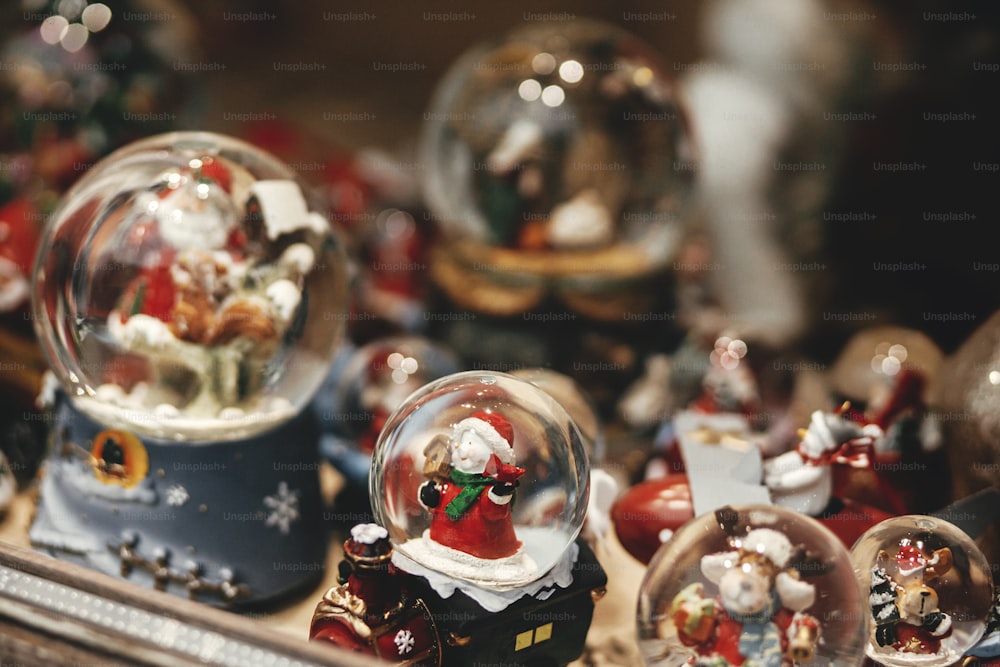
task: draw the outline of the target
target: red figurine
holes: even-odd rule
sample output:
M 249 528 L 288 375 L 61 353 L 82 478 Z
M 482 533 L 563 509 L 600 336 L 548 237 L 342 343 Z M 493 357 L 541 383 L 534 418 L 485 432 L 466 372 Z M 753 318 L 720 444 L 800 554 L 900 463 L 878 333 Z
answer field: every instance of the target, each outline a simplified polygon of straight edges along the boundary
M 339 585 L 329 589 L 315 610 L 309 634 L 311 640 L 330 643 L 349 650 L 409 664 L 440 664 L 441 650 L 433 620 L 423 600 L 411 600 L 402 595 L 401 580 L 391 565 L 392 549 L 386 529 L 375 524 L 360 524 L 351 529 L 351 538 L 344 543 L 345 558 L 340 567 Z
M 927 553 L 913 544 L 907 543 L 900 546 L 894 557 L 897 575 L 893 577 L 888 574 L 885 566 L 889 553 L 880 552 L 879 561 L 872 570 L 870 593 L 870 604 L 876 625 L 875 640 L 879 647 L 890 647 L 899 652 L 928 655 L 940 654 L 942 640 L 951 634 L 952 620 L 949 614 L 939 609 L 937 591 L 928 584 L 950 570 L 952 565 L 952 552 L 946 547 Z
M 521 550 L 521 542 L 516 538 L 511 517 L 511 505 L 518 478 L 526 471 L 516 466 L 512 445 L 513 429 L 507 420 L 498 413 L 479 411 L 455 425 L 450 445 L 450 468 L 447 475 L 438 473 L 419 488 L 420 501 L 432 514 L 429 538 L 434 543 L 479 559 L 500 559 L 516 556 Z

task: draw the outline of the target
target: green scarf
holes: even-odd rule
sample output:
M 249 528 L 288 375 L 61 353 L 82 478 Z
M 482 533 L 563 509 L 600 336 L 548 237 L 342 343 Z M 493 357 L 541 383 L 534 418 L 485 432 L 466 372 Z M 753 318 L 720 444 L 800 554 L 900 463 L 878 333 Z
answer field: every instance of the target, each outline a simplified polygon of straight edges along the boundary
M 452 468 L 450 475 L 451 481 L 463 487 L 459 494 L 448 503 L 445 510 L 446 515 L 453 521 L 458 521 L 487 487 L 495 483 L 494 479 L 480 474 L 463 472 Z

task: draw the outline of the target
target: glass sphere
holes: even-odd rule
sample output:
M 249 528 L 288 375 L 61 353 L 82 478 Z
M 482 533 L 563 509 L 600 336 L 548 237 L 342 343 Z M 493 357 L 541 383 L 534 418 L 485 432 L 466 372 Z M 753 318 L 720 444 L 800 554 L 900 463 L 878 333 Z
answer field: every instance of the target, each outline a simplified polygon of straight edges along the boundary
M 454 247 L 481 270 L 553 275 L 571 268 L 574 275 L 640 273 L 662 266 L 672 254 L 680 228 L 681 210 L 693 187 L 687 124 L 665 67 L 650 48 L 622 29 L 586 19 L 530 25 L 464 53 L 443 78 L 424 117 L 421 154 L 425 170 L 424 189 L 428 206 Z M 525 252 L 535 260 L 508 254 L 487 259 L 489 247 Z M 600 258 L 600 263 L 580 264 L 580 257 Z
M 374 516 L 388 531 L 396 550 L 419 565 L 484 588 L 499 590 L 518 588 L 544 576 L 564 555 L 581 530 L 589 495 L 589 465 L 578 428 L 557 401 L 531 383 L 503 373 L 468 371 L 447 376 L 425 386 L 409 397 L 388 420 L 374 450 L 370 488 Z
M 412 393 L 429 382 L 460 371 L 460 367 L 455 355 L 445 347 L 421 336 L 392 336 L 371 341 L 359 347 L 341 350 L 346 358 L 335 363 L 314 401 L 320 415 L 324 433 L 328 434 L 339 444 L 369 454 L 389 416 Z
M 871 602 L 865 605 L 875 623 L 868 636 L 867 655 L 879 663 L 892 667 L 915 665 L 941 667 L 957 662 L 983 635 L 993 599 L 993 582 L 989 563 L 969 536 L 951 523 L 939 518 L 920 515 L 907 515 L 883 521 L 865 532 L 850 550 L 859 585 L 869 592 Z
M 33 286 L 35 328 L 49 363 L 76 407 L 96 420 L 147 435 L 184 440 L 229 440 L 263 432 L 297 414 L 322 382 L 339 340 L 347 308 L 345 259 L 325 217 L 307 202 L 305 191 L 290 170 L 273 157 L 243 142 L 213 133 L 163 134 L 128 145 L 99 162 L 67 193 L 51 217 L 41 239 Z
M 511 375 L 527 381 L 537 386 L 554 398 L 565 409 L 579 429 L 589 461 L 596 465 L 604 459 L 605 441 L 600 419 L 591 399 L 573 378 L 553 370 L 541 367 L 527 367 L 512 371 Z
M 704 514 L 687 522 L 655 553 L 640 588 L 637 619 L 640 650 L 647 665 L 720 664 L 771 664 L 762 657 L 774 650 L 782 652 L 781 665 L 802 664 L 861 665 L 869 620 L 863 609 L 865 601 L 855 579 L 849 555 L 836 536 L 812 518 L 776 506 L 748 505 Z

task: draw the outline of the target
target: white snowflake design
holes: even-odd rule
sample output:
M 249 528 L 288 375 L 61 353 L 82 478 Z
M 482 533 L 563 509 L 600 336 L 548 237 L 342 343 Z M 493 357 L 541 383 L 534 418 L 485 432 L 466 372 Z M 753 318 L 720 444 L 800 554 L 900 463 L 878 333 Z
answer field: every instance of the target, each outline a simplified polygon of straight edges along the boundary
M 281 533 L 287 535 L 290 531 L 291 524 L 299 519 L 298 501 L 299 491 L 291 491 L 285 481 L 279 483 L 277 494 L 265 496 L 263 503 L 270 511 L 266 520 L 266 527 L 277 526 Z
M 179 507 L 184 505 L 189 500 L 190 496 L 184 485 L 175 484 L 170 486 L 166 489 L 165 496 L 166 503 L 172 507 Z
M 408 630 L 399 630 L 394 638 L 394 642 L 396 645 L 400 656 L 407 654 L 413 649 L 415 642 L 412 633 Z

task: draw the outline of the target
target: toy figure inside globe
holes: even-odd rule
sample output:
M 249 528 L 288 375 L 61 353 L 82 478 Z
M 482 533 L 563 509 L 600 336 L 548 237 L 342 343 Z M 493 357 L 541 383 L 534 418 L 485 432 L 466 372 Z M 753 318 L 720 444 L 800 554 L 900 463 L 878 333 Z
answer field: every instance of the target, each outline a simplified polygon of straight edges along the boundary
M 429 207 L 449 239 L 470 262 L 481 262 L 490 248 L 517 252 L 503 256 L 497 271 L 552 275 L 563 273 L 616 276 L 645 273 L 663 266 L 673 253 L 692 179 L 688 133 L 673 85 L 653 51 L 631 35 L 614 27 L 586 20 L 531 25 L 492 43 L 475 47 L 460 58 L 440 83 L 426 116 L 421 153 L 426 168 L 425 193 Z
M 502 373 L 471 371 L 451 375 L 431 383 L 414 393 L 390 416 L 374 451 L 371 478 L 372 509 L 377 521 L 388 529 L 396 553 L 394 560 L 399 568 L 412 574 L 442 575 L 471 583 L 480 588 L 502 591 L 520 588 L 547 575 L 559 565 L 572 566 L 566 559 L 582 525 L 589 493 L 589 466 L 578 429 L 566 412 L 553 398 L 531 383 Z
M 955 525 L 939 518 L 921 515 L 906 515 L 882 521 L 862 535 L 850 551 L 859 585 L 870 593 L 865 608 L 873 618 L 873 627 L 868 636 L 867 653 L 872 660 L 891 667 L 914 665 L 941 667 L 957 663 L 983 636 L 993 600 L 993 581 L 990 565 L 973 540 Z
M 856 583 L 848 552 L 835 535 L 810 517 L 776 506 L 749 505 L 708 512 L 684 524 L 656 553 L 641 584 L 637 614 L 640 651 L 647 665 L 711 664 L 716 665 L 758 664 L 779 667 L 800 664 L 861 665 L 869 618 L 860 612 L 866 604 Z
M 297 414 L 323 380 L 338 341 L 341 325 L 323 318 L 324 313 L 342 312 L 346 299 L 344 260 L 326 219 L 310 205 L 296 177 L 276 159 L 241 141 L 209 133 L 176 133 L 153 137 L 130 145 L 105 158 L 72 188 L 52 217 L 41 240 L 33 290 L 36 329 L 49 362 L 75 407 L 102 423 L 149 435 L 176 439 L 231 440 L 262 432 Z

